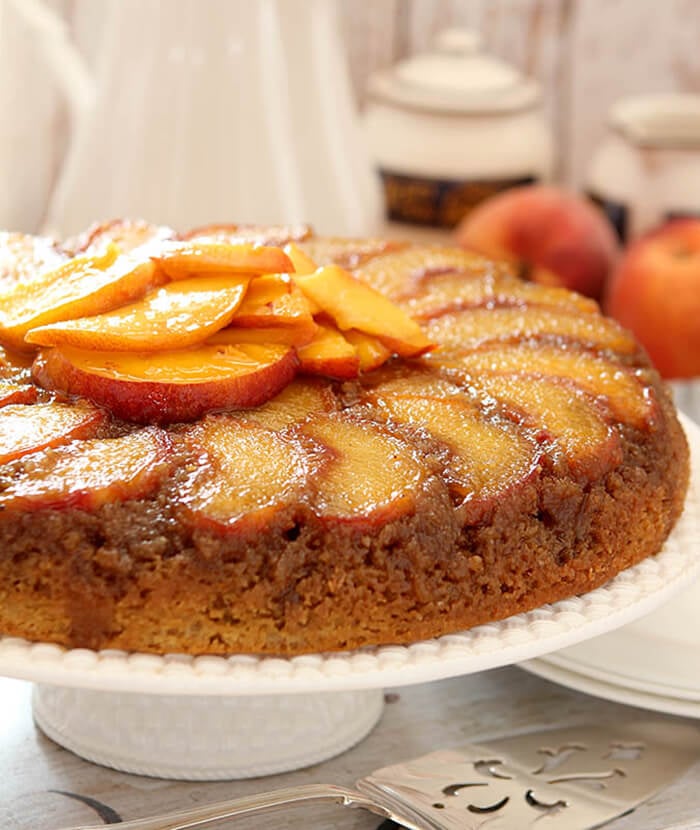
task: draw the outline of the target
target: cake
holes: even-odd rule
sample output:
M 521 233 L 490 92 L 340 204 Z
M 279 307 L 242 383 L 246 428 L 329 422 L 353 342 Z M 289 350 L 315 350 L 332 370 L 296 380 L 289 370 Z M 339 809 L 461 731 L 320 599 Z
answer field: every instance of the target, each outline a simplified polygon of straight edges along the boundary
M 160 653 L 293 655 L 385 644 L 402 644 L 456 632 L 589 591 L 660 550 L 682 509 L 689 471 L 687 444 L 669 394 L 632 335 L 601 315 L 595 302 L 566 290 L 521 281 L 504 268 L 461 250 L 371 239 L 318 238 L 306 227 L 213 226 L 183 234 L 139 222 L 113 222 L 65 242 L 7 233 L 0 240 L 0 634 L 74 647 Z

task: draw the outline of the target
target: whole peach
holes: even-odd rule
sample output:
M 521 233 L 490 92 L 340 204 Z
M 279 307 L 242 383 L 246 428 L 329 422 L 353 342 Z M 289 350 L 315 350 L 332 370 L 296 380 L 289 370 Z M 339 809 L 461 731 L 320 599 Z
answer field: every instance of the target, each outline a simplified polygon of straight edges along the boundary
M 630 246 L 613 275 L 604 302 L 605 311 L 634 332 L 647 351 L 659 372 L 666 378 L 687 378 L 700 375 L 700 219 L 680 219 L 669 222 L 641 237 Z
M 605 282 L 619 255 L 619 245 L 611 225 L 602 212 L 586 199 L 555 187 L 542 185 L 528 185 L 507 190 L 487 199 L 467 214 L 456 230 L 456 241 L 462 246 L 492 258 L 509 260 L 523 277 L 539 283 L 562 286 L 597 299 L 601 297 Z

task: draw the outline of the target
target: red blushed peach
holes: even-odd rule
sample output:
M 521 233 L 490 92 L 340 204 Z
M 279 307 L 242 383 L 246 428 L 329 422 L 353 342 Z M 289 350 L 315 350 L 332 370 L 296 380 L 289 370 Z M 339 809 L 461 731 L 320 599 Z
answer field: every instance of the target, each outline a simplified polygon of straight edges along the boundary
M 668 223 L 639 239 L 630 246 L 613 275 L 604 302 L 604 310 L 626 327 L 631 329 L 646 349 L 659 372 L 666 378 L 686 378 L 700 375 L 700 219 L 684 219 Z
M 618 257 L 619 246 L 612 228 L 602 213 L 588 201 L 553 187 L 534 185 L 510 189 L 484 201 L 467 215 L 456 230 L 456 240 L 463 247 L 492 258 L 510 261 L 526 278 L 542 284 L 563 286 L 596 299 L 601 297 L 606 280 Z

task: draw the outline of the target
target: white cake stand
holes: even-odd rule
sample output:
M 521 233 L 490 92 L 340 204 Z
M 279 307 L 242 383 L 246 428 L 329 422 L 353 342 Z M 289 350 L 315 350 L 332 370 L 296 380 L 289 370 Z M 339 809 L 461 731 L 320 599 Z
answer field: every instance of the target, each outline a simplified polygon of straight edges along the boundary
M 295 769 L 330 758 L 360 741 L 381 717 L 384 687 L 420 683 L 521 662 L 610 631 L 653 610 L 687 585 L 700 573 L 700 428 L 684 418 L 692 456 L 691 486 L 683 515 L 661 553 L 620 574 L 598 590 L 467 631 L 409 645 L 363 649 L 342 653 L 306 655 L 292 658 L 158 656 L 111 651 L 68 650 L 54 645 L 0 637 L 0 674 L 35 681 L 34 717 L 45 734 L 84 758 L 128 772 L 175 779 L 212 780 L 252 777 Z

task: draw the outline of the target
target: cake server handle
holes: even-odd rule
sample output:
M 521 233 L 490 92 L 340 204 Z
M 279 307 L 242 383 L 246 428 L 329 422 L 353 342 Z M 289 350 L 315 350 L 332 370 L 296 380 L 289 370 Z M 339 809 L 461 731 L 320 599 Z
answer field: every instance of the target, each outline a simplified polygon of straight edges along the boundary
M 411 816 L 399 815 L 358 792 L 331 784 L 310 784 L 279 789 L 149 818 L 132 820 L 115 824 L 115 830 L 196 830 L 210 826 L 221 821 L 272 811 L 290 806 L 335 803 L 344 806 L 366 809 L 384 818 L 394 818 L 411 830 L 441 830 L 439 825 L 424 822 L 416 823 Z M 63 830 L 104 830 L 104 825 L 67 828 Z

